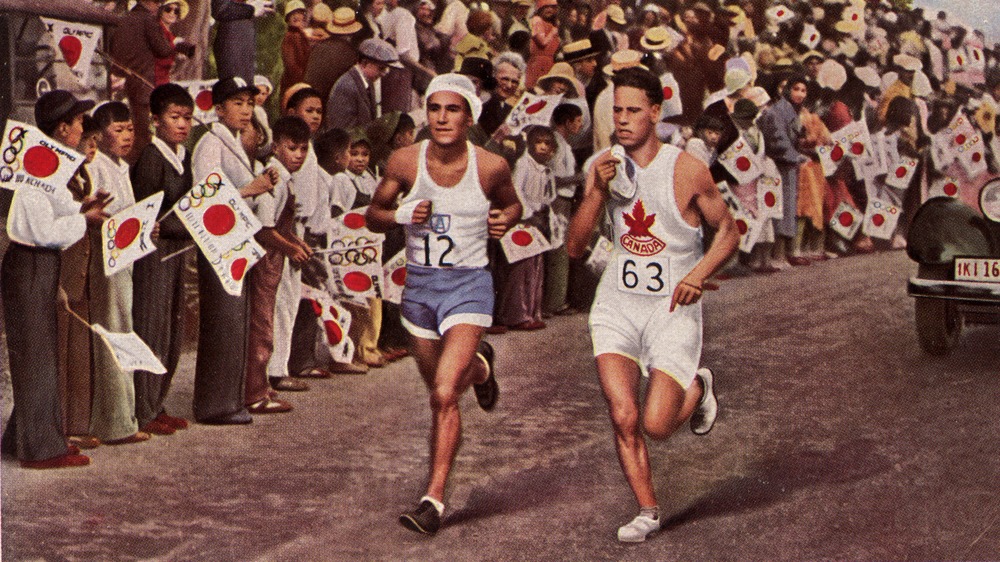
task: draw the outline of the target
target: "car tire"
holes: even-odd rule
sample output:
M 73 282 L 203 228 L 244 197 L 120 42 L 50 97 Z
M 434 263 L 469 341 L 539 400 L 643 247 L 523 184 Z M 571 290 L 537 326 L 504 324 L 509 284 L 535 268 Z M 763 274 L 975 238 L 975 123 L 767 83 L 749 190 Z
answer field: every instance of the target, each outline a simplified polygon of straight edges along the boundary
M 915 325 L 920 346 L 928 354 L 938 356 L 944 356 L 950 353 L 957 344 L 962 331 L 963 321 L 962 316 L 955 302 L 943 299 L 929 298 L 915 298 Z M 924 279 L 947 279 L 947 272 L 946 268 L 919 265 L 918 277 Z

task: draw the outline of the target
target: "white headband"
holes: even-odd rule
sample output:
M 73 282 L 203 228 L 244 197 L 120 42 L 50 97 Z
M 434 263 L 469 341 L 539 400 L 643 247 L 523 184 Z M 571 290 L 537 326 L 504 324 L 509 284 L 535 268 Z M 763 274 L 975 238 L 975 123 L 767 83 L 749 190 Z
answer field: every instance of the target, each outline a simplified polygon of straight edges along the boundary
M 426 91 L 424 99 L 425 106 L 432 94 L 439 92 L 451 92 L 462 96 L 469 104 L 474 122 L 478 122 L 480 116 L 482 111 L 482 102 L 476 94 L 476 89 L 471 79 L 464 75 L 455 73 L 448 73 L 439 75 L 433 78 Z

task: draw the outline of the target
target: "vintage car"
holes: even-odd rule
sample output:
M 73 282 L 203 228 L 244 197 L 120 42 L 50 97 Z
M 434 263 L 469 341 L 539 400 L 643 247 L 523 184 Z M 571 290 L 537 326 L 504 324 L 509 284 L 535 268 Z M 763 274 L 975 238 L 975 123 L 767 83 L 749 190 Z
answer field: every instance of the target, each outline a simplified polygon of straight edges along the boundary
M 993 323 L 1000 321 L 1000 178 L 986 184 L 980 191 L 978 211 L 951 197 L 936 197 L 928 200 L 920 207 L 911 224 L 907 242 L 907 255 L 918 264 L 918 273 L 908 281 L 908 293 L 915 298 L 915 323 L 920 346 L 926 352 L 933 355 L 946 355 L 955 347 L 966 322 Z

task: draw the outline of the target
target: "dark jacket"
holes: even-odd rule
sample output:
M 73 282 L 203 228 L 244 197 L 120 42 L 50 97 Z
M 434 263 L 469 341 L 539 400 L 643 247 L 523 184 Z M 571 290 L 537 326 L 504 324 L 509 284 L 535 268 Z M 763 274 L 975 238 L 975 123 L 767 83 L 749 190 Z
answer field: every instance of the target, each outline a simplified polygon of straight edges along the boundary
M 159 23 L 157 14 L 146 9 L 142 3 L 138 3 L 133 9 L 129 11 L 111 34 L 110 53 L 116 62 L 153 84 L 155 80 L 154 70 L 156 58 L 166 58 L 175 54 L 174 46 L 167 40 Z M 126 74 L 126 94 L 133 104 L 147 105 L 152 89 L 136 77 Z M 124 73 L 116 68 L 113 72 Z
M 211 0 L 211 13 L 216 22 L 216 34 L 213 46 L 219 78 L 241 77 L 249 84 L 253 84 L 255 72 L 256 50 L 254 18 L 254 6 L 235 0 Z

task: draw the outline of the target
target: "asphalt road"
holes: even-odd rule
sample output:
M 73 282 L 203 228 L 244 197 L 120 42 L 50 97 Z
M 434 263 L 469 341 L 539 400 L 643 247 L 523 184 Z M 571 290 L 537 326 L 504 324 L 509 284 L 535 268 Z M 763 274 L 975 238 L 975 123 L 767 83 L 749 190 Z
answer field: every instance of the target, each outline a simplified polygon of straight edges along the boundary
M 5 560 L 640 560 L 907 559 L 997 559 L 1000 555 L 1000 510 L 996 490 L 1000 436 L 997 325 L 969 328 L 954 356 L 935 360 L 919 352 L 913 327 L 913 304 L 905 293 L 905 279 L 915 270 L 902 251 L 836 260 L 771 276 L 730 279 L 707 298 L 705 363 L 715 368 L 722 412 L 711 434 L 697 438 L 684 427 L 670 440 L 651 445 L 655 481 L 666 518 L 665 531 L 639 546 L 617 544 L 614 530 L 633 516 L 636 507 L 619 469 L 589 347 L 585 315 L 557 318 L 543 332 L 494 336 L 502 395 L 494 413 L 479 411 L 471 394 L 463 399 L 465 434 L 451 482 L 446 525 L 433 539 L 403 530 L 395 518 L 419 498 L 425 485 L 430 418 L 426 395 L 411 359 L 368 374 L 315 382 L 310 393 L 286 394 L 296 407 L 293 413 L 257 418 L 251 427 L 200 427 L 140 444 L 96 449 L 89 468 L 27 472 L 11 461 L 2 462 L 2 552 Z M 193 357 L 188 355 L 167 404 L 172 414 L 190 416 Z

